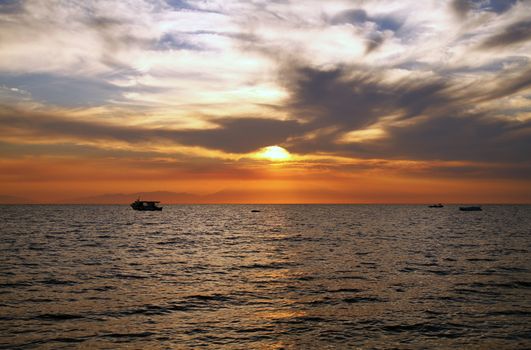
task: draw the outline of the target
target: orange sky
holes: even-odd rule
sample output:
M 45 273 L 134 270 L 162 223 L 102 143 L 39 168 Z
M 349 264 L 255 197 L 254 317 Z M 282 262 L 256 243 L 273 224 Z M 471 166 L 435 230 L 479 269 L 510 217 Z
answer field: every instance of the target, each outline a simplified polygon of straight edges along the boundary
M 434 202 L 455 203 L 527 203 L 531 195 L 531 188 L 527 180 L 506 180 L 469 177 L 461 179 L 455 176 L 439 177 L 434 175 L 426 176 L 425 169 L 419 169 L 415 174 L 392 163 L 376 168 L 372 165 L 366 169 L 357 164 L 358 170 L 335 164 L 316 164 L 262 161 L 251 161 L 247 164 L 209 164 L 199 165 L 195 168 L 184 167 L 169 161 L 129 161 L 110 159 L 49 158 L 44 157 L 0 161 L 2 194 L 23 197 L 37 203 L 58 202 L 89 202 L 124 203 L 128 197 L 96 197 L 102 194 L 129 193 L 131 198 L 139 191 L 149 197 L 149 192 L 164 191 L 190 194 L 186 196 L 178 195 L 163 195 L 162 201 L 176 203 L 430 203 Z

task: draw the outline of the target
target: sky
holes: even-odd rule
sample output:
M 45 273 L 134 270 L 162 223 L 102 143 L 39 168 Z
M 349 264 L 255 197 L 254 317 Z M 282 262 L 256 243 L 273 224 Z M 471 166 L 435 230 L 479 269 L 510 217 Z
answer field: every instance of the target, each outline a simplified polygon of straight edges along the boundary
M 0 0 L 0 202 L 81 202 L 111 194 L 130 194 L 160 191 L 176 193 L 169 202 L 234 203 L 531 203 L 531 1 L 527 0 L 268 0 L 126 0 L 118 1 Z

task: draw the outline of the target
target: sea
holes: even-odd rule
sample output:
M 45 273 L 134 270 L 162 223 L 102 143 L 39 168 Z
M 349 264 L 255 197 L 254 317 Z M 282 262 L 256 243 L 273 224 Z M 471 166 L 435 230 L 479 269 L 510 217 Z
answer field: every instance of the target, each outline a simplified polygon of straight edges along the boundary
M 162 212 L 138 212 L 125 205 L 0 205 L 0 348 L 9 349 L 321 349 L 531 349 L 531 205 L 484 205 L 482 212 L 462 212 L 454 205 L 431 209 L 424 205 L 166 205 Z

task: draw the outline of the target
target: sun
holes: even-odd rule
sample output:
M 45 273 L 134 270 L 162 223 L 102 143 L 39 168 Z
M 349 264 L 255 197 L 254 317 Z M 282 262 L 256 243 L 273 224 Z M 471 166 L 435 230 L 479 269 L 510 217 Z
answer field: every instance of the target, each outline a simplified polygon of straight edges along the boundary
M 278 146 L 274 145 L 276 146 L 270 146 L 262 148 L 257 154 L 258 158 L 267 159 L 273 161 L 286 161 L 290 159 L 291 157 L 290 153 L 285 149 L 282 147 Z

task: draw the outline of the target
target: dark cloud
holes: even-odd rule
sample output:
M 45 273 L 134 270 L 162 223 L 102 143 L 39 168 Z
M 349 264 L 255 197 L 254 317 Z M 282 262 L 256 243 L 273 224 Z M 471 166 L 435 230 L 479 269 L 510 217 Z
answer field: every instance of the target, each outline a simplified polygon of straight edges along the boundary
M 378 48 L 382 45 L 384 41 L 384 37 L 383 36 L 379 34 L 374 34 L 376 35 L 373 35 L 368 39 L 366 49 L 366 54 L 370 53 Z
M 112 30 L 126 23 L 125 22 L 117 18 L 104 16 L 100 16 L 92 14 L 88 16 L 85 22 L 89 27 L 93 28 L 97 28 L 103 30 Z
M 329 70 L 323 70 L 307 67 L 303 67 L 291 75 L 292 79 L 285 83 L 291 92 L 290 109 L 301 118 L 310 119 L 313 126 L 322 127 L 331 125 L 345 127 L 351 130 L 365 127 L 375 122 L 381 117 L 399 112 L 403 112 L 406 117 L 417 115 L 434 105 L 441 105 L 448 102 L 449 96 L 445 95 L 446 84 L 440 79 L 424 80 L 406 80 L 393 84 L 385 84 L 383 73 L 373 70 L 365 69 L 361 67 L 352 69 L 346 67 Z
M 389 30 L 395 32 L 396 32 L 401 29 L 403 25 L 403 21 L 401 19 L 391 16 L 376 16 L 371 18 L 371 19 L 377 26 L 380 31 Z
M 473 73 L 481 73 L 485 72 L 496 73 L 506 70 L 506 67 L 511 66 L 517 69 L 526 68 L 531 61 L 525 56 L 505 56 L 507 57 L 493 59 L 483 65 L 472 66 L 448 67 L 437 70 L 442 74 L 446 75 L 466 73 L 468 74 Z M 412 70 L 431 68 L 427 65 L 416 65 L 414 61 L 409 63 L 403 64 L 396 67 L 400 68 Z
M 230 152 L 239 153 L 244 153 L 256 150 L 261 147 L 280 144 L 284 143 L 288 137 L 300 134 L 305 129 L 300 124 L 294 121 L 284 121 L 265 119 L 244 118 L 242 119 L 224 119 L 218 121 L 220 128 L 214 129 L 182 131 L 176 132 L 176 139 L 185 144 L 201 146 L 214 149 L 219 149 Z
M 447 110 L 451 101 L 456 97 L 448 93 L 448 84 L 443 80 L 439 78 L 435 78 L 435 79 L 423 81 L 407 81 L 397 84 L 397 92 L 400 96 L 397 102 L 397 107 L 404 112 L 403 118 L 409 118 L 417 116 L 430 110 L 438 110 L 439 114 L 443 110 Z
M 340 12 L 330 19 L 330 24 L 346 24 L 348 23 L 356 25 L 365 23 L 369 18 L 369 17 L 366 11 L 362 9 L 351 9 Z
M 6 107 L 0 114 L 0 129 L 3 134 L 23 138 L 27 136 L 46 138 L 66 138 L 97 141 L 119 141 L 137 144 L 159 142 L 203 147 L 237 153 L 244 153 L 256 150 L 262 147 L 284 143 L 288 137 L 303 133 L 303 126 L 294 121 L 284 121 L 268 119 L 246 118 L 228 118 L 216 120 L 217 128 L 207 129 L 173 130 L 165 128 L 148 128 L 124 126 L 77 120 L 61 116 L 40 113 L 28 112 Z
M 289 107 L 293 114 L 306 119 L 308 127 L 312 129 L 312 136 L 290 138 L 289 149 L 300 153 L 327 152 L 357 157 L 434 160 L 464 160 L 475 161 L 522 162 L 529 159 L 528 153 L 531 148 L 531 122 L 496 118 L 496 111 L 486 111 L 480 114 L 472 114 L 468 111 L 479 101 L 490 101 L 522 91 L 531 85 L 531 69 L 525 67 L 515 71 L 502 71 L 487 84 L 488 88 L 476 85 L 457 89 L 450 80 L 439 77 L 426 78 L 422 80 L 406 79 L 391 84 L 386 82 L 384 73 L 365 70 L 361 67 L 345 67 L 328 70 L 302 67 L 286 85 L 291 92 L 291 103 Z M 387 137 L 376 140 L 344 144 L 336 142 L 347 132 L 364 129 L 390 115 L 396 116 L 394 122 L 385 127 Z
M 529 160 L 529 151 L 531 147 L 531 122 L 526 122 L 502 120 L 478 115 L 455 115 L 453 116 L 441 116 L 423 119 L 404 127 L 388 127 L 389 138 L 374 146 L 383 154 L 397 158 L 410 158 L 428 160 L 434 159 L 445 160 L 465 160 L 491 162 L 524 162 Z
M 504 29 L 503 31 L 488 38 L 479 46 L 484 49 L 489 49 L 503 47 L 531 40 L 531 18 L 526 20 L 520 21 L 512 24 Z
M 19 13 L 24 11 L 24 1 L 22 0 L 4 0 L 0 1 L 0 14 L 14 14 Z
M 465 18 L 470 10 L 471 10 L 471 4 L 470 0 L 453 0 L 451 3 L 451 7 L 458 17 L 463 18 Z
M 292 111 L 301 118 L 308 119 L 316 127 L 324 127 L 332 125 L 339 125 L 354 129 L 363 127 L 371 123 L 384 112 L 390 110 L 388 101 L 398 98 L 395 92 L 381 89 L 375 76 L 369 72 L 358 74 L 354 77 L 347 77 L 348 71 L 342 67 L 330 70 L 321 70 L 308 67 L 304 67 L 292 73 L 292 81 L 285 82 L 291 92 L 291 100 L 290 107 Z
M 102 40 L 106 50 L 113 53 L 130 46 L 139 44 L 139 39 L 124 31 L 127 22 L 118 18 L 96 15 L 92 13 L 92 10 L 88 10 L 87 16 L 84 20 L 84 22 L 88 28 L 98 34 Z
M 147 159 L 161 156 L 160 152 L 137 150 L 109 149 L 86 145 L 81 145 L 74 143 L 61 143 L 47 144 L 39 143 L 35 144 L 29 143 L 12 143 L 0 141 L 0 156 L 5 159 L 8 158 L 18 158 L 30 156 L 74 157 L 86 159 L 114 158 L 143 158 Z M 170 155 L 164 154 L 165 158 Z
M 529 64 L 521 68 L 508 71 L 500 71 L 497 76 L 495 87 L 484 94 L 481 98 L 483 100 L 492 100 L 517 93 L 531 87 L 531 68 Z
M 519 1 L 517 0 L 453 0 L 451 3 L 452 10 L 462 19 L 466 18 L 470 11 L 487 11 L 496 13 L 501 14 L 507 11 L 514 5 Z

